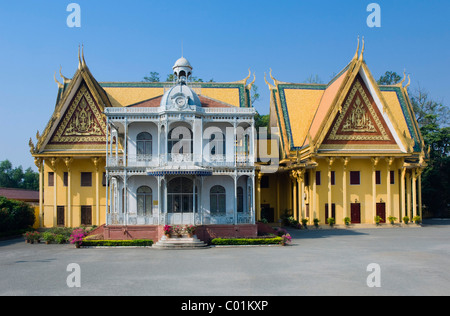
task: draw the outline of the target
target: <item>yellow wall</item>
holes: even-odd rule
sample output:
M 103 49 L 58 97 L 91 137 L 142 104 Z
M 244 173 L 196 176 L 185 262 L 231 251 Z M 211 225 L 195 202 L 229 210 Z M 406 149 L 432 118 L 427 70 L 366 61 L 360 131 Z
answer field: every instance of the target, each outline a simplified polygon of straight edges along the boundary
M 100 161 L 97 171 L 93 161 L 89 158 L 83 159 L 74 159 L 70 166 L 70 197 L 69 194 L 69 186 L 64 186 L 63 183 L 64 172 L 68 172 L 65 162 L 61 159 L 56 162 L 53 170 L 50 160 L 45 160 L 43 180 L 44 180 L 44 205 L 43 209 L 44 215 L 43 227 L 52 227 L 56 226 L 56 214 L 55 201 L 57 206 L 65 206 L 65 227 L 77 227 L 81 225 L 81 206 L 92 206 L 92 225 L 100 225 L 105 223 L 106 187 L 102 185 L 102 178 L 105 171 L 104 159 Z M 81 187 L 81 172 L 92 172 L 92 187 Z M 49 186 L 48 178 L 48 172 L 55 172 L 55 186 Z
M 400 172 L 401 160 L 397 159 L 392 163 L 389 170 L 394 171 L 394 184 L 389 184 L 390 188 L 389 201 L 388 200 L 387 185 L 388 163 L 385 158 L 380 158 L 374 170 L 380 170 L 381 184 L 375 185 L 376 192 L 374 201 L 373 194 L 373 161 L 368 158 L 353 158 L 348 162 L 346 180 L 346 211 L 344 215 L 344 163 L 342 159 L 336 157 L 330 169 L 335 172 L 335 184 L 331 186 L 331 204 L 335 203 L 336 217 L 336 224 L 344 224 L 344 217 L 351 217 L 350 204 L 356 201 L 361 204 L 361 223 L 374 223 L 375 214 L 374 203 L 386 203 L 386 220 L 391 215 L 399 219 L 405 215 L 400 215 Z M 296 219 L 301 220 L 300 206 L 301 196 L 299 196 L 300 186 L 296 180 L 298 190 L 294 192 L 294 186 L 288 171 L 269 175 L 269 189 L 261 188 L 261 204 L 268 204 L 275 209 L 275 223 L 280 217 L 285 209 L 296 210 L 293 214 Z M 309 173 L 309 186 L 305 186 L 305 199 L 303 212 L 306 218 L 306 205 L 309 204 L 309 221 L 311 225 L 314 218 L 318 218 L 321 224 L 326 224 L 325 217 L 325 206 L 328 202 L 328 161 L 324 158 L 317 160 L 318 166 L 314 169 L 306 169 L 306 173 Z M 350 185 L 350 171 L 360 171 L 360 185 Z M 315 171 L 321 171 L 321 184 L 316 186 L 316 195 L 313 194 L 313 186 L 315 178 Z M 293 206 L 294 193 L 297 206 Z M 331 218 L 331 207 L 329 214 Z M 277 180 L 279 186 L 277 190 Z

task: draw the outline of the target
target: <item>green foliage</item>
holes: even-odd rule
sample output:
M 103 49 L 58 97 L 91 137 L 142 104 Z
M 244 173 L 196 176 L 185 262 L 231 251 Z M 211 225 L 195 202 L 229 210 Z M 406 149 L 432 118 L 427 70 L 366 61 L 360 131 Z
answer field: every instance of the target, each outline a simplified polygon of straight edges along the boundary
M 17 230 L 26 229 L 30 228 L 35 222 L 35 216 L 33 208 L 24 202 L 12 200 L 0 196 L 0 232 L 17 231 Z
M 257 112 L 254 118 L 255 120 L 255 124 L 256 132 L 258 132 L 258 129 L 261 127 L 265 127 L 269 128 L 270 120 L 270 115 L 261 115 Z M 268 132 L 269 134 L 269 131 Z
M 282 241 L 282 237 L 277 236 L 279 237 L 259 238 L 214 238 L 211 242 L 211 244 L 216 245 L 261 245 L 274 244 L 278 244 Z
M 112 247 L 117 246 L 152 246 L 153 242 L 152 240 L 148 239 L 125 240 L 88 240 L 84 239 L 83 242 L 83 246 L 108 246 Z
M 380 85 L 393 85 L 401 81 L 402 77 L 395 72 L 390 71 L 386 71 L 384 75 L 383 74 L 377 82 Z
M 388 220 L 392 225 L 397 219 L 397 218 L 393 216 L 389 216 L 388 219 Z
M 382 219 L 380 216 L 375 216 L 374 221 L 375 219 L 375 222 L 377 225 L 380 224 L 380 223 Z
M 13 188 L 25 189 L 30 190 L 39 190 L 39 173 L 33 171 L 30 166 L 24 173 L 22 166 L 17 167 L 13 168 L 12 164 L 9 160 L 5 160 L 0 162 L 0 187 Z
M 54 233 L 47 231 L 43 233 L 42 232 L 42 236 L 43 240 L 50 243 L 55 241 L 56 237 L 56 235 Z
M 160 82 L 160 74 L 157 72 L 150 72 L 150 75 L 148 76 L 143 77 L 144 81 L 151 82 Z
M 345 225 L 349 225 L 351 223 L 351 219 L 349 217 L 345 217 L 344 220 Z

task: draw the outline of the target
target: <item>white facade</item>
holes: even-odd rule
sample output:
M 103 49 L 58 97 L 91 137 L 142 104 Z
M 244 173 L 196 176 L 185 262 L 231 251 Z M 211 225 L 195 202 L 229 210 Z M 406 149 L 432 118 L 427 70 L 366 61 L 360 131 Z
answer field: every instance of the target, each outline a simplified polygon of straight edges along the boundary
M 178 81 L 161 97 L 160 107 L 140 107 L 106 108 L 105 113 L 108 127 L 106 164 L 107 194 L 107 225 L 138 225 L 193 224 L 197 225 L 255 223 L 254 118 L 256 111 L 252 108 L 242 108 L 225 105 L 221 107 L 203 107 L 198 96 L 186 81 L 193 71 L 188 62 L 182 57 L 173 68 Z

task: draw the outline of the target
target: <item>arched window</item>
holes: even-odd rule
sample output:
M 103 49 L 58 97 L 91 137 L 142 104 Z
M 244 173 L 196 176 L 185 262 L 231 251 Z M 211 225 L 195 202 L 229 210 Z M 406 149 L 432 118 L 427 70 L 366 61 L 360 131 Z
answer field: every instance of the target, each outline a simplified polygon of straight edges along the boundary
M 187 154 L 193 154 L 193 134 L 190 128 L 183 126 L 179 126 L 170 130 L 168 137 L 168 154 L 174 156 L 172 155 Z
M 211 155 L 221 155 L 225 156 L 226 154 L 226 148 L 225 135 L 222 133 L 215 133 L 210 136 L 210 147 Z
M 237 212 L 243 212 L 244 210 L 244 194 L 243 189 L 242 187 L 238 187 L 237 190 Z
M 152 195 L 152 190 L 150 187 L 146 186 L 142 186 L 137 189 L 137 215 L 140 216 L 148 216 L 152 215 L 152 206 L 153 202 Z
M 211 214 L 218 213 L 225 213 L 226 211 L 226 191 L 224 187 L 219 185 L 215 185 L 217 186 L 213 186 L 210 190 L 210 210 Z
M 143 133 L 138 134 L 136 140 L 136 146 L 137 154 L 138 158 L 145 158 L 143 157 L 148 156 L 152 155 L 152 136 L 151 134 L 146 132 L 141 132 Z

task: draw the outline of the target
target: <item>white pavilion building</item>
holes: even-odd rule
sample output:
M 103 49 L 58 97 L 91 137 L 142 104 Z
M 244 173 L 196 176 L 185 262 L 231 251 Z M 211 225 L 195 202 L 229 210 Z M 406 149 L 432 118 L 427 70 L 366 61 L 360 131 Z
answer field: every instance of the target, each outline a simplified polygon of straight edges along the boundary
M 106 166 L 107 204 L 106 226 L 161 225 L 182 225 L 186 224 L 203 225 L 221 225 L 255 224 L 255 208 L 254 121 L 255 109 L 251 107 L 238 107 L 201 94 L 201 89 L 189 80 L 192 74 L 192 65 L 182 56 L 172 68 L 176 79 L 175 83 L 164 85 L 164 95 L 140 103 L 124 107 L 107 107 L 104 111 L 107 123 Z

